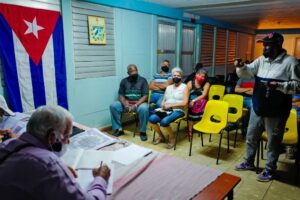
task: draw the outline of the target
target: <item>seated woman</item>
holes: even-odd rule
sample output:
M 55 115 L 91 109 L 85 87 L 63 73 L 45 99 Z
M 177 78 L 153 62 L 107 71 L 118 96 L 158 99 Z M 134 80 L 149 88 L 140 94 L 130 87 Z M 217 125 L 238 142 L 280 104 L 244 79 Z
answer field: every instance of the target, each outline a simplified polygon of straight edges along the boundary
M 188 101 L 189 92 L 187 87 L 182 81 L 183 71 L 179 68 L 174 68 L 172 71 L 172 78 L 174 84 L 167 86 L 162 102 L 161 107 L 165 110 L 170 109 L 174 110 L 170 114 L 162 118 L 156 114 L 152 114 L 149 118 L 149 124 L 160 136 L 153 142 L 155 145 L 165 141 L 165 138 L 161 131 L 160 127 L 164 129 L 169 135 L 169 140 L 167 146 L 168 150 L 174 147 L 175 141 L 174 134 L 171 127 L 170 128 L 170 123 L 183 116 L 184 116 L 184 107 L 187 105 Z M 160 126 L 157 124 L 160 123 Z
M 188 136 L 190 140 L 192 133 L 192 129 L 195 121 L 199 121 L 201 117 L 201 112 L 204 110 L 207 100 L 210 84 L 207 80 L 207 71 L 201 69 L 197 71 L 194 79 L 188 82 L 187 86 L 190 92 L 189 106 L 188 117 Z

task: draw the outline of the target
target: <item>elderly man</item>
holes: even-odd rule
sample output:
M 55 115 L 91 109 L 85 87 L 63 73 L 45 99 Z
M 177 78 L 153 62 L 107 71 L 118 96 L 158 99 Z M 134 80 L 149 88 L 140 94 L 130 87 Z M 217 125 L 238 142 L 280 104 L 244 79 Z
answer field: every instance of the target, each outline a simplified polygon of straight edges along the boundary
M 127 112 L 137 111 L 139 119 L 141 125 L 140 130 L 140 137 L 142 141 L 147 141 L 146 128 L 148 120 L 148 106 L 147 102 L 148 94 L 148 84 L 145 78 L 139 75 L 138 72 L 137 65 L 131 64 L 127 67 L 127 71 L 129 76 L 123 79 L 120 84 L 119 92 L 119 101 L 116 101 L 110 105 L 111 118 L 112 124 L 112 129 L 116 131 L 112 134 L 117 137 L 118 137 L 124 134 L 121 125 L 121 113 L 126 111 Z
M 254 168 L 254 160 L 259 141 L 264 130 L 266 130 L 268 137 L 268 147 L 266 167 L 261 174 L 257 177 L 258 181 L 266 182 L 273 179 L 277 166 L 277 162 L 280 151 L 280 144 L 283 138 L 286 122 L 292 106 L 292 96 L 289 94 L 296 93 L 300 86 L 300 64 L 294 57 L 287 55 L 286 51 L 282 47 L 284 39 L 281 34 L 275 32 L 270 34 L 258 42 L 263 42 L 263 56 L 261 56 L 249 64 L 242 64 L 240 60 L 235 61 L 235 65 L 237 68 L 237 74 L 242 78 L 246 78 L 255 77 L 255 83 L 252 100 L 253 102 L 253 106 L 251 111 L 249 124 L 247 132 L 247 139 L 246 152 L 244 158 L 245 161 L 235 167 L 236 170 L 250 170 Z
M 32 115 L 27 125 L 27 131 L 17 139 L 9 139 L 0 145 L 0 189 L 1 199 L 6 199 L 15 200 L 19 199 L 46 200 L 58 199 L 69 200 L 105 199 L 106 195 L 107 180 L 109 179 L 110 171 L 108 167 L 104 165 L 100 168 L 93 170 L 94 179 L 86 192 L 81 189 L 70 170 L 64 163 L 62 163 L 58 156 L 62 155 L 68 143 L 72 125 L 72 117 L 70 113 L 63 108 L 58 106 L 44 106 L 37 109 Z

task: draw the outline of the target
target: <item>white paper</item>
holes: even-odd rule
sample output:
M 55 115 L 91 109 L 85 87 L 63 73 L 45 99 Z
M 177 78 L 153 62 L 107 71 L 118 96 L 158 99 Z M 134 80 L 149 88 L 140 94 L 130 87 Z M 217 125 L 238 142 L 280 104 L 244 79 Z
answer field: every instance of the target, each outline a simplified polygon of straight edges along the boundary
M 66 152 L 61 158 L 62 161 L 66 164 L 70 166 L 75 169 L 91 169 L 99 167 L 101 162 L 106 163 L 111 163 L 113 156 L 114 152 L 110 151 L 89 150 L 79 149 L 68 148 Z
M 76 169 L 90 169 L 99 167 L 101 162 L 106 163 L 111 163 L 113 156 L 114 152 L 110 151 L 85 150 L 80 158 L 80 159 L 77 164 Z
M 76 179 L 80 186 L 86 191 L 93 180 L 94 178 L 92 174 L 92 170 L 90 169 L 86 169 L 84 170 L 77 170 L 77 175 L 78 175 L 77 179 Z M 107 190 L 107 194 L 112 194 L 113 186 L 114 167 L 114 165 L 110 163 L 108 165 L 111 171 L 110 172 L 110 177 L 108 183 Z
M 15 134 L 21 134 L 25 132 L 26 130 L 26 126 L 29 120 L 30 116 L 30 115 L 22 113 L 15 112 L 15 116 L 4 116 L 3 119 L 0 124 L 0 129 L 8 129 L 12 130 Z
M 103 133 L 97 129 L 95 127 L 84 132 L 78 134 L 70 138 L 70 147 L 73 148 L 89 149 L 93 149 L 96 150 L 108 145 L 115 143 L 117 140 Z
M 146 148 L 133 144 L 132 144 L 129 146 L 116 151 L 114 151 L 114 155 L 113 160 L 117 162 L 122 164 L 127 165 L 133 162 L 138 159 L 143 157 L 151 153 L 153 151 L 150 149 Z
M 72 167 L 72 168 L 76 169 L 78 163 L 84 151 L 83 149 L 75 149 L 67 148 L 67 150 L 60 159 L 67 165 Z

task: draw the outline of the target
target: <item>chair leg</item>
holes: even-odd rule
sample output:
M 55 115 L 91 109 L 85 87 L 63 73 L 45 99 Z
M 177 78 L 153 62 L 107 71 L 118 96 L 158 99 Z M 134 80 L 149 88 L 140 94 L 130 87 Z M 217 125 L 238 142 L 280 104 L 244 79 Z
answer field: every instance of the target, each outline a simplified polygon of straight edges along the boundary
M 220 135 L 220 139 L 218 151 L 217 159 L 216 163 L 218 166 L 218 164 L 220 153 L 221 146 L 222 138 L 223 133 L 221 131 Z
M 203 137 L 203 133 L 199 132 L 200 133 L 202 148 L 204 146 Z
M 176 150 L 176 146 L 179 133 L 180 125 L 181 122 L 179 120 L 177 127 L 177 131 L 176 135 L 175 140 L 174 150 Z
M 193 135 L 193 131 L 192 133 L 190 143 L 190 144 L 189 156 L 191 156 L 192 147 Z
M 210 133 L 209 142 L 213 141 L 211 139 L 212 135 Z
M 229 135 L 230 135 L 228 130 L 227 135 L 227 151 L 229 154 Z
M 263 161 L 264 157 L 263 152 L 264 148 L 263 145 L 263 141 L 262 139 L 260 143 L 261 147 L 261 158 Z
M 155 140 L 155 134 L 156 134 L 155 130 L 153 130 L 153 143 Z
M 138 116 L 136 113 L 135 118 L 135 127 L 133 135 L 133 137 L 135 137 L 137 128 L 138 128 L 139 122 Z
M 235 133 L 234 144 L 234 149 L 236 146 L 236 142 L 237 138 L 238 126 Z

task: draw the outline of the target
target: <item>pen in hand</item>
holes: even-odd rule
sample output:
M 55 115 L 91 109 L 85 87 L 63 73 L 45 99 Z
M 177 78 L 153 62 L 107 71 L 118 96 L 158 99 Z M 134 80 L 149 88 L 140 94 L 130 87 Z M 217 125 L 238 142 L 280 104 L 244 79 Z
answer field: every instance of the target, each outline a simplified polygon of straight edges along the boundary
M 103 162 L 102 160 L 100 163 L 99 171 L 101 171 L 102 166 Z

